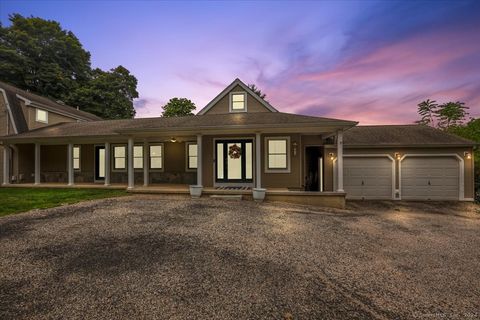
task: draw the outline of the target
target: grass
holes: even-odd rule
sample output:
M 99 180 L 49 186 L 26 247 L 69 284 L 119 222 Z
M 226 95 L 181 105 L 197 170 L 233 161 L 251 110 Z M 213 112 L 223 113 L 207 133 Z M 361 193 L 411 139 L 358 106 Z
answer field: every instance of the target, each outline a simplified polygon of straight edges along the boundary
M 0 217 L 11 214 L 23 212 L 34 209 L 41 209 L 50 208 L 62 205 L 75 203 L 88 200 L 100 199 L 105 198 L 122 196 L 128 194 L 123 190 L 101 189 L 74 189 L 54 188 L 50 189 L 46 188 L 6 188 L 2 187 L 0 190 Z

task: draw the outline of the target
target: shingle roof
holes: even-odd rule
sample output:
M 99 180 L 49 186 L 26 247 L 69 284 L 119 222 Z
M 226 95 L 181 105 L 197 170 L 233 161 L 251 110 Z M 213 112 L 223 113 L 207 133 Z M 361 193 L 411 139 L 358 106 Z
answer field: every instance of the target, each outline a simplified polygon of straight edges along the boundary
M 474 142 L 445 132 L 441 130 L 426 126 L 420 125 L 380 125 L 376 126 L 356 126 L 346 131 L 344 135 L 344 146 L 371 146 L 375 147 L 384 146 L 423 146 L 427 145 L 456 146 L 472 146 L 477 144 Z
M 293 127 L 316 126 L 336 126 L 344 128 L 348 128 L 357 124 L 357 122 L 334 119 L 275 112 L 276 113 L 245 113 L 223 114 L 162 118 L 164 117 L 152 118 L 144 118 L 125 120 L 110 120 L 87 122 L 63 123 L 29 131 L 19 135 L 9 136 L 9 138 L 33 138 L 99 136 L 117 135 L 121 133 L 128 133 L 146 131 L 167 131 L 194 130 L 210 128 L 248 128 L 253 127 L 257 128 L 274 127 Z
M 83 119 L 92 121 L 101 120 L 101 118 L 88 112 L 82 111 L 70 106 L 58 103 L 48 98 L 40 96 L 36 94 L 15 87 L 6 83 L 0 81 L 0 88 L 4 89 L 6 92 L 9 100 L 9 104 L 13 106 L 12 109 L 12 113 L 15 113 L 14 109 L 19 107 L 18 101 L 13 101 L 18 99 L 16 96 L 17 94 L 35 103 L 38 103 L 46 106 L 61 113 L 67 113 L 72 115 Z

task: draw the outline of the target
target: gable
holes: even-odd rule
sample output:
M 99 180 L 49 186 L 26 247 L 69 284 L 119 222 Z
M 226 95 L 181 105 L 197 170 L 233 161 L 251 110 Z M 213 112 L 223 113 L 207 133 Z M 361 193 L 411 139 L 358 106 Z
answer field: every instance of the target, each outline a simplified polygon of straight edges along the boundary
M 278 112 L 275 108 L 274 108 L 266 101 L 262 99 L 243 83 L 238 79 L 237 79 L 227 87 L 205 107 L 197 113 L 198 115 L 213 114 L 243 113 Z M 244 94 L 245 110 L 232 110 L 232 95 L 237 94 Z

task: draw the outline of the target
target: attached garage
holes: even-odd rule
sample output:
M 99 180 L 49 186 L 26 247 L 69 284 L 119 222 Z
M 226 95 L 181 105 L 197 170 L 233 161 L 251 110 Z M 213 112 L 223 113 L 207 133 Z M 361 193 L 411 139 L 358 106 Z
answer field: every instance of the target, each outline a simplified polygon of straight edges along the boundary
M 386 156 L 352 156 L 344 155 L 344 187 L 347 199 L 392 199 L 393 192 L 394 170 L 394 163 L 393 158 Z
M 404 200 L 459 200 L 460 188 L 460 162 L 456 156 L 407 156 L 400 162 L 401 198 Z

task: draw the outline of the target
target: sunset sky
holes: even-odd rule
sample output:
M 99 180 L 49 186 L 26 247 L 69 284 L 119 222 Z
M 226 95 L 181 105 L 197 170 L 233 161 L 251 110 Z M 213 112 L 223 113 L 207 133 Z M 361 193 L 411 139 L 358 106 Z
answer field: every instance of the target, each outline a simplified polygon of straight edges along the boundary
M 129 69 L 137 78 L 140 97 L 135 103 L 138 117 L 157 116 L 161 114 L 161 106 L 172 97 L 186 97 L 194 101 L 198 111 L 237 77 L 247 83 L 254 83 L 267 94 L 267 100 L 280 111 L 356 120 L 364 124 L 382 124 L 411 123 L 416 119 L 416 104 L 428 98 L 442 102 L 459 100 L 466 102 L 472 116 L 480 117 L 480 1 L 466 1 L 396 2 L 392 1 L 278 2 L 232 2 L 78 1 L 2 1 L 0 3 L 0 22 L 9 26 L 8 15 L 14 13 L 59 21 L 64 28 L 72 31 L 91 54 L 93 66 L 108 69 L 121 65 Z

